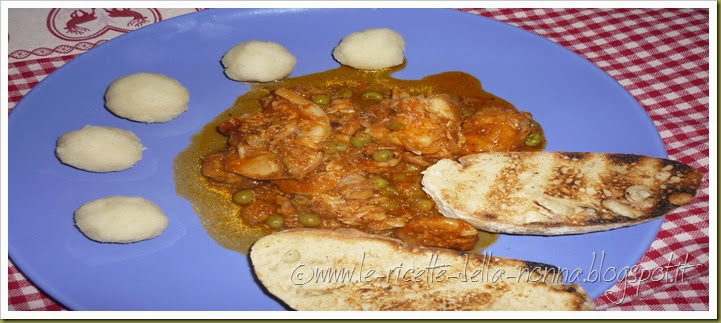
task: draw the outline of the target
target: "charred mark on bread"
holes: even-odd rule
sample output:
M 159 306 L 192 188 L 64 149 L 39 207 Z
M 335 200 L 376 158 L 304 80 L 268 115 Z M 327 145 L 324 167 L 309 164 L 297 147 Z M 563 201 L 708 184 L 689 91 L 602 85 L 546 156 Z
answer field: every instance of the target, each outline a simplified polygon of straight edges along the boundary
M 597 217 L 589 218 L 586 222 L 586 224 L 593 225 L 602 225 L 607 224 L 618 223 L 629 222 L 634 221 L 634 219 L 621 216 L 613 216 L 609 218 Z
M 635 163 L 639 161 L 643 158 L 645 158 L 644 156 L 631 154 L 608 154 L 609 159 L 612 163 L 624 165 L 631 164 Z
M 539 269 L 543 271 L 559 272 L 559 268 L 553 265 L 545 264 L 546 263 L 527 261 L 523 261 L 525 265 L 525 267 L 531 271 Z

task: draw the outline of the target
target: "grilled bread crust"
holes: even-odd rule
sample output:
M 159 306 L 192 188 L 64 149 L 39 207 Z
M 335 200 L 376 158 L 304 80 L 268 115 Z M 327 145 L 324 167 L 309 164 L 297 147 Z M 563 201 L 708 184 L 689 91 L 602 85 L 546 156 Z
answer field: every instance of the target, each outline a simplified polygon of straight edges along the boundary
M 628 154 L 609 154 L 578 152 L 510 152 L 506 153 L 486 153 L 464 156 L 457 162 L 450 160 L 442 160 L 425 170 L 422 182 L 424 190 L 434 199 L 444 216 L 466 220 L 480 230 L 500 233 L 538 235 L 553 235 L 574 234 L 601 231 L 643 223 L 660 217 L 693 199 L 702 182 L 702 174 L 692 167 L 673 160 Z
M 399 311 L 422 310 L 594 310 L 594 305 L 584 289 L 577 284 L 563 285 L 560 269 L 549 265 L 496 257 L 486 254 L 467 254 L 448 249 L 411 246 L 395 239 L 349 230 L 291 229 L 266 236 L 257 241 L 251 249 L 250 256 L 255 273 L 266 289 L 293 309 L 302 310 L 394 310 Z

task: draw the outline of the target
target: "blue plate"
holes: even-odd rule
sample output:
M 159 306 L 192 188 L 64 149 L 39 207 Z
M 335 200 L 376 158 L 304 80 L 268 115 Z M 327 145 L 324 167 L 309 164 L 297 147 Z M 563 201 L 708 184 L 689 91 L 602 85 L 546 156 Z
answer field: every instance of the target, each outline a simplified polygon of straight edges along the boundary
M 480 78 L 487 90 L 532 113 L 545 129 L 551 151 L 586 151 L 632 153 L 665 158 L 665 150 L 657 130 L 634 98 L 612 78 L 583 58 L 539 36 L 490 19 L 451 10 L 297 10 L 277 9 L 273 10 L 210 10 L 164 21 L 117 38 L 78 57 L 45 79 L 18 104 L 9 121 L 9 253 L 13 260 L 34 283 L 65 306 L 75 310 L 283 310 L 283 306 L 263 291 L 253 276 L 246 256 L 220 247 L 207 235 L 189 202 L 176 195 L 172 167 L 174 157 L 188 145 L 190 137 L 234 102 L 248 87 L 225 78 L 219 60 L 228 49 L 242 41 L 256 39 L 280 42 L 298 57 L 295 76 L 338 67 L 331 54 L 333 48 L 346 34 L 372 27 L 387 27 L 397 30 L 406 38 L 408 67 L 395 75 L 401 78 L 416 78 L 445 71 L 461 70 Z M 647 249 L 660 228 L 661 219 L 643 225 L 599 233 L 557 237 L 503 236 L 490 250 L 496 255 L 548 263 L 567 269 L 572 279 L 582 284 L 595 299 L 615 283 L 622 268 L 634 265 Z M 172 220 L 166 232 L 156 239 L 128 245 L 101 244 L 88 240 L 74 226 L 72 212 L 85 202 L 110 195 L 140 195 L 156 202 Z M 117 118 L 104 109 L 103 94 L 113 79 L 136 72 L 162 73 L 177 79 L 191 91 L 190 110 L 168 123 L 147 125 Z M 134 131 L 148 148 L 141 162 L 128 171 L 102 174 L 85 172 L 60 164 L 53 153 L 57 136 L 88 124 L 118 127 Z

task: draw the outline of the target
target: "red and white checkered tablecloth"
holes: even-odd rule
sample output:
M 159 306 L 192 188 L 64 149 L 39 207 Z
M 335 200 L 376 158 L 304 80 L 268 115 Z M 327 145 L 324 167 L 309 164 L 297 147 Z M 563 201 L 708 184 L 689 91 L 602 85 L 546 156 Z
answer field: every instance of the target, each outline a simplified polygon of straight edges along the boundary
M 461 9 L 467 12 L 499 20 L 538 34 L 571 50 L 588 59 L 611 75 L 634 96 L 648 113 L 661 134 L 670 158 L 698 168 L 706 175 L 698 197 L 692 202 L 667 216 L 656 239 L 638 264 L 638 271 L 629 274 L 629 281 L 643 281 L 626 287 L 622 281 L 595 301 L 598 310 L 709 310 L 709 40 L 709 11 L 705 9 Z M 81 43 L 64 40 L 70 44 L 61 44 L 50 50 L 46 47 L 13 49 L 11 40 L 11 61 L 9 65 L 9 103 L 10 109 L 42 79 L 83 51 Z M 8 278 L 9 308 L 16 310 L 63 310 L 62 306 L 37 289 L 10 262 Z M 676 264 L 681 262 L 691 265 L 680 280 L 671 281 L 641 275 L 652 274 L 654 269 Z M 160 20 L 186 12 L 169 9 L 145 9 L 158 13 L 154 18 Z M 106 39 L 107 35 L 91 40 L 83 40 L 86 44 Z M 9 37 L 13 38 L 13 27 L 11 23 Z M 47 11 L 43 21 L 48 20 Z

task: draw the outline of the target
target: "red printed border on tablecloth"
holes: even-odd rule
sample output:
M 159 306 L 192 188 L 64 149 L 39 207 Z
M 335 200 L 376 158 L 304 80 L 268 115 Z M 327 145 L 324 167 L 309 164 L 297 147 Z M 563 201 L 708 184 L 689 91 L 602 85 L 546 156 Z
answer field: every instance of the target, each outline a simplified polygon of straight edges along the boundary
M 61 9 L 52 9 L 48 15 L 47 22 L 47 27 L 51 34 L 60 39 L 68 41 L 82 41 L 96 38 L 110 31 L 114 31 L 122 33 L 126 33 L 146 25 L 152 24 L 160 21 L 163 19 L 159 10 L 154 8 L 135 9 L 125 8 L 93 8 L 86 10 L 75 8 L 63 8 Z M 86 25 L 91 22 L 97 22 L 94 26 Z M 150 13 L 146 16 L 140 11 Z
M 17 59 L 24 59 L 32 55 L 39 56 L 46 56 L 50 55 L 54 53 L 66 54 L 76 50 L 81 51 L 87 51 L 104 43 L 108 41 L 103 39 L 98 41 L 94 43 L 86 42 L 79 42 L 73 46 L 65 45 L 61 45 L 56 47 L 52 49 L 44 47 L 37 48 L 31 51 L 25 50 L 16 50 L 9 54 L 9 57 Z
M 85 41 L 102 36 L 109 31 L 114 31 L 122 33 L 126 33 L 143 26 L 164 20 L 160 10 L 155 8 L 144 8 L 152 17 L 152 21 L 142 14 L 139 9 L 119 8 L 101 8 L 107 13 L 100 19 L 109 17 L 115 19 L 130 18 L 114 24 L 121 25 L 125 23 L 126 27 L 109 24 L 102 27 L 88 35 L 82 36 L 76 36 L 87 32 L 91 32 L 90 28 L 82 26 L 82 24 L 99 19 L 95 13 L 97 9 L 90 9 L 86 11 L 76 8 L 63 8 L 65 9 L 51 9 L 46 22 L 48 31 L 56 37 L 66 41 L 79 41 L 75 44 L 65 44 L 57 46 L 53 48 L 41 47 L 33 49 L 18 49 L 9 54 L 9 57 L 19 60 L 28 58 L 33 55 L 41 57 L 52 55 L 53 53 L 66 54 L 76 51 L 87 51 L 108 41 L 108 39 L 102 39 L 95 41 Z M 63 10 L 67 11 L 71 10 L 75 13 L 75 18 L 59 21 L 58 15 Z M 195 11 L 202 11 L 208 8 L 194 8 Z M 58 27 L 59 24 L 64 26 Z

